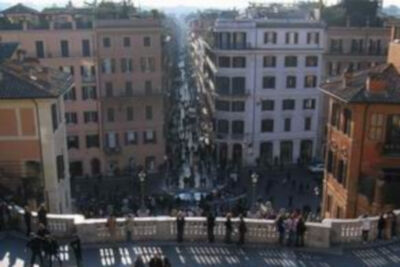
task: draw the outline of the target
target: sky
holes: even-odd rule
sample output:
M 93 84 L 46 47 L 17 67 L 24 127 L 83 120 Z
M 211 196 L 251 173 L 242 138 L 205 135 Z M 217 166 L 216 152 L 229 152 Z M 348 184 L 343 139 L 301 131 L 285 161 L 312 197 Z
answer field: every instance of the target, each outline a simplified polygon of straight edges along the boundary
M 181 6 L 185 6 L 203 8 L 230 8 L 234 7 L 241 8 L 246 7 L 249 1 L 256 2 L 293 2 L 297 0 L 251 0 L 130 0 L 133 2 L 142 6 L 156 8 L 168 7 Z M 0 0 L 0 4 L 4 7 L 10 6 L 19 2 L 27 5 L 33 7 L 40 9 L 47 6 L 51 6 L 55 4 L 59 6 L 64 6 L 69 0 L 42 0 L 38 1 L 26 0 Z M 384 6 L 395 4 L 400 5 L 400 0 L 384 0 Z M 72 0 L 73 4 L 78 6 L 83 4 L 86 0 Z M 336 2 L 340 0 L 324 0 L 325 3 L 331 4 Z M 88 2 L 92 2 L 94 0 L 88 0 Z M 102 0 L 96 0 L 99 2 Z

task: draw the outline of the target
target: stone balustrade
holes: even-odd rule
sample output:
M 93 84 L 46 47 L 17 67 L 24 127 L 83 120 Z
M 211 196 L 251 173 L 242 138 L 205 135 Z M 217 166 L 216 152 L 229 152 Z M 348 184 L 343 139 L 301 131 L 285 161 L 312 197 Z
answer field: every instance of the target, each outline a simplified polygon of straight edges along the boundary
M 127 226 L 125 218 L 118 218 L 115 234 L 111 236 L 109 231 L 106 226 L 106 219 L 86 219 L 81 215 L 68 215 L 48 214 L 48 228 L 56 237 L 66 238 L 71 237 L 75 232 L 79 235 L 83 243 L 88 244 L 113 242 L 112 241 L 118 242 L 127 240 Z M 326 219 L 319 223 L 309 222 L 306 223 L 307 229 L 305 236 L 305 246 L 312 247 L 327 248 L 333 245 L 338 245 L 350 243 L 361 242 L 362 234 L 361 221 L 357 219 Z M 164 216 L 156 217 L 137 217 L 133 219 L 130 239 L 134 241 L 175 241 L 177 236 L 176 221 L 174 217 Z M 247 228 L 246 239 L 246 243 L 259 244 L 273 244 L 278 242 L 278 235 L 274 220 L 256 219 L 249 219 L 245 219 Z M 207 225 L 206 218 L 202 217 L 186 217 L 185 223 L 184 238 L 185 242 L 207 242 Z M 12 206 L 11 212 L 15 229 L 26 231 L 23 218 L 23 211 L 20 207 Z M 225 218 L 217 218 L 215 224 L 214 232 L 216 242 L 223 242 L 225 235 Z M 370 217 L 371 225 L 371 229 L 369 233 L 369 240 L 375 240 L 377 233 L 377 223 L 378 217 Z M 238 240 L 238 234 L 237 232 L 239 220 L 235 218 L 232 221 L 233 227 L 232 240 Z M 397 222 L 397 232 L 400 232 L 400 210 L 395 212 Z M 33 230 L 36 230 L 37 224 L 37 215 L 33 212 L 32 225 Z

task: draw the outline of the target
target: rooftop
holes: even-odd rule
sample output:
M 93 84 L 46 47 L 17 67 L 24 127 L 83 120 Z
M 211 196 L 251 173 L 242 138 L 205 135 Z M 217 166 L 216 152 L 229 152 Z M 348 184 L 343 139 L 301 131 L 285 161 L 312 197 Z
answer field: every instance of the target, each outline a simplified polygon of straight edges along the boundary
M 65 93 L 72 85 L 72 79 L 69 74 L 45 67 L 39 66 L 38 62 L 33 59 L 26 59 L 26 61 L 22 62 L 15 60 L 6 61 L 0 65 L 0 99 L 15 99 L 38 98 L 55 98 Z
M 328 80 L 323 84 L 321 86 L 321 90 L 325 93 L 333 96 L 343 101 L 350 103 L 377 103 L 400 104 L 400 75 L 397 69 L 391 64 L 387 63 L 365 70 L 352 73 L 346 78 L 343 76 L 338 76 Z M 371 93 L 368 89 L 368 79 L 372 79 L 378 78 L 384 82 L 383 87 L 380 93 Z M 345 78 L 347 82 L 343 82 Z
M 40 13 L 36 10 L 31 8 L 24 5 L 20 3 L 17 4 L 2 11 L 1 13 L 6 14 L 20 14 L 29 13 L 33 14 Z

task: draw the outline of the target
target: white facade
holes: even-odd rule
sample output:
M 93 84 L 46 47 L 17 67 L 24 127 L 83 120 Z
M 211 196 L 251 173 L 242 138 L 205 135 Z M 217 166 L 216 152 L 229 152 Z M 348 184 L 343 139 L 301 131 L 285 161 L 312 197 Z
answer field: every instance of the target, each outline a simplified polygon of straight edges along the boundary
M 262 143 L 267 142 L 272 143 L 272 148 L 264 150 L 263 162 L 275 163 L 281 158 L 286 163 L 295 163 L 301 156 L 301 146 L 302 140 L 312 142 L 312 147 L 307 155 L 309 160 L 315 156 L 317 145 L 318 123 L 320 94 L 317 88 L 321 78 L 324 32 L 323 24 L 316 22 L 307 22 L 303 21 L 289 22 L 271 21 L 217 20 L 214 30 L 216 35 L 215 56 L 218 70 L 216 76 L 217 98 L 215 120 L 217 139 L 217 152 L 220 159 L 226 154 L 228 160 L 232 160 L 235 146 L 237 150 L 242 150 L 239 162 L 249 165 L 255 164 L 260 156 Z M 229 93 L 220 93 L 218 77 L 245 77 L 245 93 L 234 96 Z M 242 120 L 244 124 L 243 134 L 233 134 L 233 120 Z M 232 101 L 245 101 L 245 110 L 237 112 L 232 111 Z M 245 57 L 245 66 L 232 68 L 233 57 Z M 264 80 L 266 76 L 275 78 L 274 89 L 264 89 Z M 220 120 L 229 120 L 229 133 L 221 133 L 219 128 Z M 297 57 L 297 64 L 293 67 L 285 66 L 285 60 L 287 56 Z M 295 105 L 293 110 L 283 110 L 283 100 L 294 100 Z M 236 48 L 228 48 L 226 40 L 230 38 L 242 41 Z M 263 65 L 265 56 L 275 57 L 275 65 L 267 67 Z M 262 129 L 262 122 L 266 119 L 273 120 L 273 129 Z M 263 110 L 263 100 L 270 100 L 274 102 L 272 110 Z M 291 142 L 292 149 L 287 153 L 281 151 L 282 142 Z M 305 79 L 308 75 L 316 77 L 309 87 L 305 88 Z M 294 88 L 287 88 L 287 76 L 293 76 L 291 82 L 296 79 Z M 306 66 L 306 57 L 315 57 L 311 59 L 317 62 L 317 66 Z M 312 109 L 304 109 L 304 102 L 309 100 L 314 102 Z M 220 62 L 221 57 L 230 57 L 230 66 Z M 246 33 L 245 42 L 242 37 L 233 37 L 234 33 Z M 221 104 L 220 100 L 230 102 L 229 112 L 226 108 L 226 103 Z M 270 33 L 265 43 L 264 36 L 266 32 Z M 235 81 L 230 80 L 230 89 Z M 227 32 L 231 33 L 230 37 L 225 36 Z M 271 37 L 274 32 L 276 37 Z M 264 152 L 270 149 L 272 152 Z M 285 43 L 288 38 L 289 44 Z M 306 130 L 306 121 L 308 125 Z

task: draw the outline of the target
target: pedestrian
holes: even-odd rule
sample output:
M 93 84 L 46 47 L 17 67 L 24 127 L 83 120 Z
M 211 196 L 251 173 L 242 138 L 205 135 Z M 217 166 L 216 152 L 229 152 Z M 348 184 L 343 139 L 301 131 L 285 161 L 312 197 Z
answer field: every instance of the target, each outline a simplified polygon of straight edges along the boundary
M 46 238 L 46 240 L 48 248 L 49 266 L 50 267 L 52 266 L 53 258 L 57 260 L 59 264 L 59 266 L 62 266 L 62 262 L 58 252 L 59 252 L 59 247 L 58 243 L 56 239 L 50 235 L 49 234 Z
M 390 212 L 390 216 L 392 216 L 391 231 L 391 236 L 392 238 L 397 236 L 397 217 L 393 210 Z
M 243 215 L 240 215 L 239 227 L 238 232 L 239 230 L 239 239 L 238 243 L 239 245 L 243 245 L 245 240 L 245 233 L 247 232 L 247 228 L 244 220 Z
M 111 244 L 112 243 L 113 245 L 116 240 L 116 231 L 117 226 L 116 217 L 115 219 L 114 215 L 112 215 L 108 217 L 106 224 L 106 226 L 109 232 Z
M 232 228 L 231 215 L 229 212 L 226 216 L 225 229 L 225 243 L 229 244 L 230 243 L 231 243 Z
M 149 262 L 149 267 L 163 267 L 163 262 L 159 255 L 159 254 L 155 253 L 157 254 L 154 254 L 154 255 Z
M 384 237 L 386 240 L 390 240 L 392 237 L 392 232 L 391 234 L 392 228 L 392 222 L 394 218 L 391 216 L 390 212 L 387 212 L 385 215 L 386 217 L 384 229 Z
M 367 213 L 360 218 L 361 223 L 362 237 L 364 243 L 368 242 L 368 237 L 371 226 L 371 223 L 369 219 Z
M 4 202 L 0 202 L 0 231 L 6 230 L 5 229 L 5 224 L 6 208 L 6 204 Z
M 48 224 L 47 219 L 47 211 L 44 204 L 41 204 L 38 211 L 38 219 L 39 223 L 43 224 L 46 228 Z
M 296 246 L 304 247 L 304 236 L 306 231 L 306 227 L 304 219 L 302 215 L 300 215 L 297 222 L 296 241 Z
M 168 258 L 166 257 L 164 257 L 163 262 L 163 267 L 172 267 L 172 266 Z
M 134 227 L 134 218 L 132 214 L 130 214 L 126 217 L 125 226 L 126 238 L 127 242 L 131 242 L 132 240 L 132 235 Z
M 143 260 L 141 255 L 138 255 L 136 258 L 136 259 L 133 266 L 131 267 L 145 267 L 145 264 Z
M 294 241 L 297 228 L 296 219 L 295 219 L 293 214 L 290 215 L 286 217 L 288 218 L 285 221 L 285 228 L 286 228 L 288 233 L 287 240 L 287 244 L 288 246 L 292 246 L 295 242 Z
M 215 221 L 215 217 L 212 212 L 209 212 L 207 219 L 207 227 L 208 239 L 209 243 L 213 243 L 215 241 L 214 232 Z
M 385 219 L 383 214 L 381 212 L 379 219 L 378 218 L 377 229 L 377 239 L 383 239 L 384 235 L 385 223 Z
M 31 253 L 30 266 L 33 267 L 35 263 L 37 257 L 39 257 L 40 262 L 40 266 L 43 266 L 43 257 L 41 251 L 42 253 L 42 238 L 41 238 L 33 233 L 32 232 L 29 240 L 26 245 L 31 251 Z
M 277 219 L 276 222 L 276 227 L 278 232 L 279 238 L 279 244 L 282 245 L 284 244 L 285 234 L 285 218 L 283 214 L 280 214 Z
M 179 242 L 179 243 L 183 241 L 184 230 L 185 220 L 183 212 L 180 211 L 178 214 L 176 221 L 177 227 L 177 242 Z
M 43 239 L 48 235 L 50 235 L 50 233 L 44 224 L 40 223 L 38 227 L 38 230 L 36 234 L 41 238 Z
M 31 230 L 31 216 L 32 218 L 31 212 L 28 206 L 25 206 L 24 209 L 24 220 L 26 228 L 26 235 L 29 236 L 30 236 Z
M 76 265 L 79 267 L 83 266 L 82 265 L 82 256 L 81 241 L 78 235 L 76 233 L 73 237 L 73 239 L 70 243 L 70 245 L 72 249 L 75 256 L 76 261 Z

